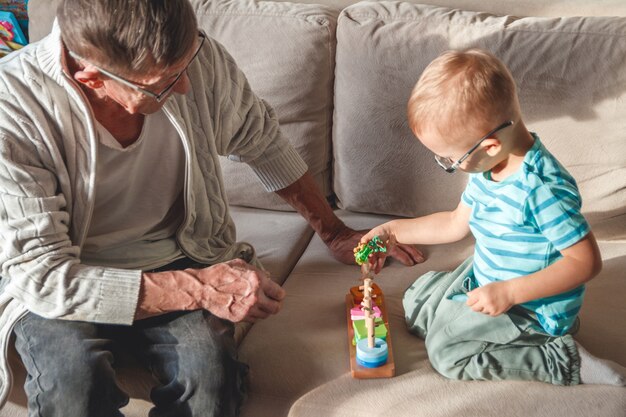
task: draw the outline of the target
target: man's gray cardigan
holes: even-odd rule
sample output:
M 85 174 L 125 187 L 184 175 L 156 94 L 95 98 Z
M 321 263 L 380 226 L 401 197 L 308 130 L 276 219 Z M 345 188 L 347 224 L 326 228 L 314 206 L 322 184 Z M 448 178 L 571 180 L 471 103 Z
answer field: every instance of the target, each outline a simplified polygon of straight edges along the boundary
M 43 40 L 5 58 L 0 65 L 0 237 L 2 244 L 0 295 L 0 405 L 4 404 L 10 391 L 11 377 L 6 358 L 10 334 L 16 321 L 28 311 L 49 318 L 120 324 L 131 324 L 134 318 L 140 285 L 141 271 L 81 265 L 80 255 L 93 210 L 97 144 L 93 113 L 82 91 L 64 70 L 59 27 L 55 24 L 53 32 Z M 300 178 L 308 168 L 291 145 L 281 136 L 277 120 L 271 108 L 253 94 L 244 76 L 228 53 L 215 41 L 208 39 L 197 59 L 188 70 L 193 90 L 185 96 L 173 96 L 166 100 L 164 110 L 183 140 L 186 157 L 185 190 L 185 216 L 177 235 L 178 244 L 185 255 L 202 263 L 213 264 L 234 258 L 241 247 L 235 240 L 235 227 L 230 217 L 217 156 L 226 155 L 249 164 L 269 192 L 281 189 Z M 159 160 L 153 166 L 158 170 Z

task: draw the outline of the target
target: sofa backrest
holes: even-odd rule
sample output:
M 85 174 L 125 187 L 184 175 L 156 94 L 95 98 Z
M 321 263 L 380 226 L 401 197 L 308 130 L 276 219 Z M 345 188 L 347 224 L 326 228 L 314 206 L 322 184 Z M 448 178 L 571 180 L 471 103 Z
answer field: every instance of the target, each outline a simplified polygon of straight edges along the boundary
M 411 3 L 417 3 L 434 5 L 471 11 L 484 12 L 501 15 L 551 17 L 570 16 L 626 16 L 626 3 L 622 0 L 556 0 L 552 1 L 538 0 L 502 0 L 496 1 L 474 0 L 407 0 Z M 59 0 L 29 0 L 28 13 L 31 24 L 29 29 L 31 41 L 39 40 L 49 33 Z M 303 4 L 324 5 L 338 13 L 343 9 L 362 0 L 274 0 L 277 2 Z M 191 0 L 196 4 L 202 4 L 203 0 Z
M 338 20 L 333 144 L 334 148 L 334 189 L 341 207 L 349 210 L 409 216 L 415 216 L 456 207 L 466 180 L 462 174 L 447 174 L 437 166 L 432 155 L 412 135 L 406 123 L 406 106 L 410 92 L 426 65 L 445 50 L 477 47 L 489 50 L 506 63 L 517 82 L 524 119 L 528 127 L 539 134 L 543 142 L 576 178 L 584 200 L 583 211 L 594 224 L 621 216 L 623 231 L 626 226 L 626 107 L 620 104 L 626 100 L 626 17 L 521 18 L 400 2 L 360 2 L 343 10 Z
M 453 8 L 470 11 L 485 12 L 500 15 L 554 17 L 577 16 L 626 16 L 626 3 L 622 0 L 553 0 L 549 1 L 543 0 L 501 0 L 495 1 L 479 0 L 405 0 L 414 4 L 426 4 Z M 313 3 L 325 5 L 341 10 L 363 0 L 295 0 L 296 3 Z M 274 0 L 280 2 L 290 2 L 294 0 Z

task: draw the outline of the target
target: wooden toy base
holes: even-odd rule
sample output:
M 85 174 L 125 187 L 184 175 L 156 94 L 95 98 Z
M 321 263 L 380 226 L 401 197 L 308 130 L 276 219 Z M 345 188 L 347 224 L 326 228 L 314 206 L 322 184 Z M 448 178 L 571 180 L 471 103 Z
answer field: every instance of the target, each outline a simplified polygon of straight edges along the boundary
M 388 359 L 385 365 L 375 368 L 367 368 L 360 365 L 356 362 L 356 347 L 353 343 L 354 337 L 354 331 L 351 318 L 351 309 L 356 306 L 353 301 L 352 294 L 347 294 L 345 298 L 346 302 L 346 309 L 348 333 L 348 343 L 350 355 L 350 359 L 351 373 L 353 378 L 363 379 L 382 378 L 387 378 L 395 376 L 395 366 L 392 347 L 390 330 L 388 323 L 387 311 L 385 306 L 383 294 L 379 295 L 380 298 L 377 303 L 381 308 L 383 321 L 387 327 L 387 335 L 386 342 L 388 346 Z

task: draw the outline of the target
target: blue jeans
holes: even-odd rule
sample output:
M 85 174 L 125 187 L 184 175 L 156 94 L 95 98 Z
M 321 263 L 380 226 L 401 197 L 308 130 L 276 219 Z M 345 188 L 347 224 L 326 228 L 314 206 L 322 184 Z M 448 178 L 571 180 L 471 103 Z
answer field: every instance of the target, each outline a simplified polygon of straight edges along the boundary
M 116 381 L 115 368 L 116 353 L 124 350 L 132 354 L 151 371 L 159 383 L 151 392 L 150 396 L 154 406 L 149 413 L 149 417 L 224 416 L 236 416 L 244 396 L 243 383 L 248 367 L 236 359 L 232 323 L 223 321 L 204 310 L 189 312 L 177 312 L 137 321 L 131 326 L 126 326 L 48 319 L 29 313 L 17 323 L 15 328 L 16 346 L 27 371 L 25 390 L 28 397 L 29 417 L 104 417 L 123 416 L 119 409 L 129 403 L 128 395 L 120 389 Z

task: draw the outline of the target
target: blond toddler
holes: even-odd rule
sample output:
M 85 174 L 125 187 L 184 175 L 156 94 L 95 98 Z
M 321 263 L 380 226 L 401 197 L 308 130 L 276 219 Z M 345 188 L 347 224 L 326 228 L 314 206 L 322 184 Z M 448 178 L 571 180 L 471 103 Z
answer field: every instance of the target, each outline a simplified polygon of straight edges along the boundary
M 409 329 L 424 339 L 431 363 L 438 372 L 450 378 L 466 380 L 537 380 L 559 385 L 590 383 L 624 385 L 625 369 L 617 364 L 593 357 L 573 340 L 572 334 L 576 331 L 586 283 L 600 273 L 602 262 L 596 240 L 581 212 L 581 200 L 575 180 L 545 147 L 537 135 L 528 131 L 523 122 L 514 81 L 505 65 L 487 51 L 473 50 L 446 52 L 433 61 L 424 71 L 413 91 L 408 106 L 409 125 L 422 144 L 435 154 L 436 162 L 449 174 L 461 169 L 470 174 L 468 184 L 456 209 L 413 219 L 395 220 L 376 227 L 363 237 L 362 243 L 377 235 L 390 244 L 435 244 L 455 242 L 472 233 L 476 241 L 474 255 L 452 272 L 431 272 L 417 279 L 404 295 L 403 304 Z

